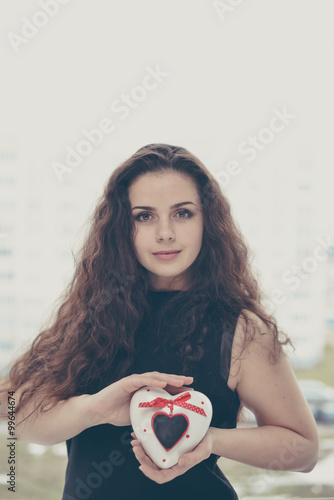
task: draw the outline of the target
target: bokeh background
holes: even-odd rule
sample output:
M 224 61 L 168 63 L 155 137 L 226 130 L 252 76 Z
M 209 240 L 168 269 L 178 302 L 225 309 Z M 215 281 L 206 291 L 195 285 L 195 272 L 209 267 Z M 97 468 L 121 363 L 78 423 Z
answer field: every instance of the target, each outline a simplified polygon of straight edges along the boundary
M 254 269 L 266 293 L 267 307 L 275 313 L 280 326 L 293 338 L 297 350 L 289 355 L 318 424 L 321 441 L 320 462 L 310 474 L 264 471 L 222 459 L 220 463 L 242 499 L 268 497 L 333 498 L 334 436 L 334 275 L 333 118 L 334 114 L 333 29 L 334 3 L 330 0 L 168 0 L 94 0 L 10 0 L 0 2 L 0 48 L 1 64 L 0 97 L 0 369 L 3 376 L 14 356 L 26 348 L 53 310 L 54 304 L 73 273 L 74 255 L 83 238 L 85 225 L 112 170 L 144 144 L 160 142 L 183 146 L 198 156 L 215 176 L 230 201 L 234 215 L 250 247 Z M 66 461 L 65 444 L 47 447 L 19 442 L 19 470 L 16 498 L 57 499 L 61 496 Z M 0 457 L 0 497 L 11 498 L 6 487 L 7 459 L 5 442 L 7 427 L 3 424 Z M 252 415 L 247 421 L 239 425 L 252 425 Z

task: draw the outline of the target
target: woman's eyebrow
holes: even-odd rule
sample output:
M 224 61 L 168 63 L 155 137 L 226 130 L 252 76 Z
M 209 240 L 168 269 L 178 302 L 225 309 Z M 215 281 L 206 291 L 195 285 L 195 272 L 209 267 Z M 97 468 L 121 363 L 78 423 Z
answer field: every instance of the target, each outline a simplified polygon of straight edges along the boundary
M 196 206 L 193 202 L 189 201 L 185 201 L 187 202 L 182 202 L 175 204 L 171 206 L 170 205 L 170 209 L 176 208 L 182 206 L 182 205 L 191 204 L 195 206 Z M 132 210 L 136 209 L 136 208 L 148 210 L 151 210 L 155 211 L 156 209 L 155 207 L 145 206 L 137 206 L 130 209 Z

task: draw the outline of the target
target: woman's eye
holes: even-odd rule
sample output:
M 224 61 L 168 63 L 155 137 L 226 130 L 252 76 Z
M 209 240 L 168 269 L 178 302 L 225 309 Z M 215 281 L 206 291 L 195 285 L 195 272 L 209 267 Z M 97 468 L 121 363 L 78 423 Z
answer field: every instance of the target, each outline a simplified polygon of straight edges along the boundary
M 191 212 L 190 212 L 187 210 L 182 210 L 177 213 L 181 214 L 179 213 L 183 213 L 187 214 L 187 217 L 184 217 L 184 216 L 180 218 L 187 218 L 191 216 L 192 215 Z
M 152 216 L 148 213 L 140 213 L 134 218 L 139 221 L 144 222 L 150 220 L 147 218 Z M 184 219 L 189 218 L 193 215 L 192 214 L 190 211 L 186 210 L 181 210 L 177 212 L 178 215 L 181 214 L 178 218 Z
M 142 213 L 136 216 L 136 220 L 143 221 L 143 219 L 141 219 L 141 217 L 146 216 L 150 216 L 150 214 L 146 213 Z M 144 221 L 148 220 L 149 219 L 144 219 Z

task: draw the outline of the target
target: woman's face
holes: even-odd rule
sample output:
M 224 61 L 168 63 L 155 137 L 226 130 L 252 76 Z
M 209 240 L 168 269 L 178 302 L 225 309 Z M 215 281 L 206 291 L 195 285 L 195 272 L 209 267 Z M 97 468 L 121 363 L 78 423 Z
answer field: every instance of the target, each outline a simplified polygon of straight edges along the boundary
M 186 271 L 195 260 L 201 250 L 203 231 L 203 216 L 201 203 L 194 180 L 189 176 L 170 170 L 166 172 L 150 172 L 136 178 L 130 186 L 128 192 L 131 209 L 135 224 L 135 229 L 133 241 L 137 259 L 148 272 L 150 287 L 155 290 L 170 290 L 170 283 L 173 277 L 179 276 L 172 285 L 175 290 L 185 289 L 186 283 Z M 159 256 L 155 254 L 162 251 L 168 252 L 179 251 L 173 254 Z

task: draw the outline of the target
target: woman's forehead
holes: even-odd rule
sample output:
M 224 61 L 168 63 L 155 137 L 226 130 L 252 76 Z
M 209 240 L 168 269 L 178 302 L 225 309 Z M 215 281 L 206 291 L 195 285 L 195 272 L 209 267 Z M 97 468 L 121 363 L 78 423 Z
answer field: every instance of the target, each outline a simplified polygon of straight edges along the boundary
M 150 200 L 161 205 L 163 201 L 167 201 L 170 205 L 184 201 L 190 201 L 198 204 L 199 198 L 195 181 L 189 176 L 173 171 L 169 171 L 167 172 L 150 172 L 142 175 L 133 181 L 129 188 L 129 201 L 135 204 L 142 203 L 144 198 L 146 205 L 146 200 Z

